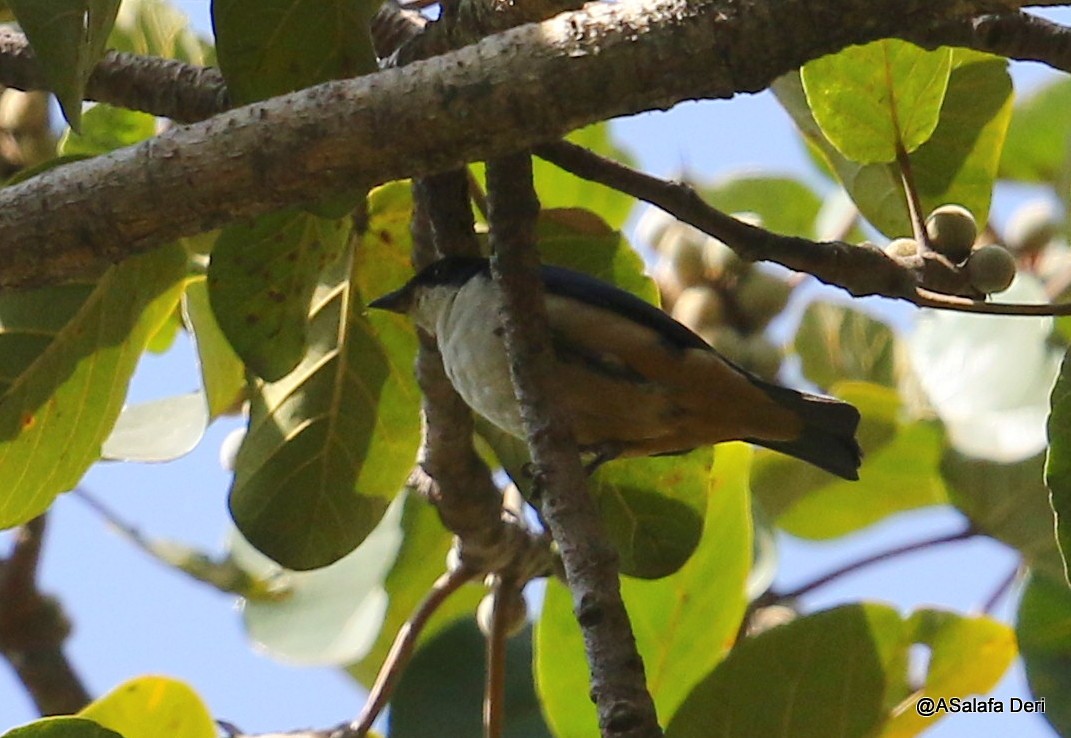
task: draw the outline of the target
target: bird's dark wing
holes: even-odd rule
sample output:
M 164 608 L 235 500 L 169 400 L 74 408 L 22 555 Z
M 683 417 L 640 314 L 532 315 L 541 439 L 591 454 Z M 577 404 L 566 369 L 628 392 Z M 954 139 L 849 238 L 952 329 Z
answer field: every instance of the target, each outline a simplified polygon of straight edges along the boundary
M 542 274 L 546 290 L 551 294 L 573 299 L 617 313 L 655 331 L 669 344 L 680 349 L 694 349 L 713 350 L 702 338 L 658 308 L 627 292 L 583 273 L 560 267 L 543 265 Z

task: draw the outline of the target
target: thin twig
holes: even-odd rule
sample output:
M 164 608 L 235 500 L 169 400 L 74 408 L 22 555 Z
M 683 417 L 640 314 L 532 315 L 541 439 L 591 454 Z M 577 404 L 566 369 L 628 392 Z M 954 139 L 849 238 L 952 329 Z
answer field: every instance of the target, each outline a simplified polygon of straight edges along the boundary
M 908 208 L 914 236 L 919 253 L 926 253 L 934 251 L 928 235 L 921 203 L 917 189 L 915 185 L 913 171 L 909 157 L 898 139 L 896 146 L 896 158 Z
M 1030 316 L 1071 315 L 1071 302 L 1052 305 L 1033 305 L 986 302 L 918 287 L 918 273 L 925 269 L 928 279 L 948 282 L 953 285 L 965 281 L 960 273 L 942 257 L 934 253 L 924 260 L 917 257 L 918 271 L 889 257 L 877 248 L 834 241 L 820 242 L 775 234 L 741 221 L 710 206 L 688 184 L 662 180 L 608 159 L 569 142 L 561 141 L 538 146 L 533 150 L 537 155 L 582 178 L 601 183 L 656 206 L 680 220 L 724 242 L 745 260 L 768 260 L 799 272 L 808 273 L 828 284 L 844 289 L 854 296 L 876 295 L 908 301 L 918 306 L 961 312 Z
M 0 561 L 0 653 L 9 663 L 41 715 L 71 714 L 81 709 L 91 700 L 89 694 L 61 648 L 70 632 L 70 625 L 57 601 L 39 591 L 37 583 L 46 519 L 43 515 L 28 522 L 18 530 L 10 556 Z
M 971 526 L 966 526 L 960 531 L 897 546 L 870 556 L 851 562 L 790 590 L 771 593 L 769 600 L 779 601 L 796 599 L 837 579 L 872 565 L 886 561 L 910 553 L 949 543 L 967 540 L 978 535 L 978 531 Z
M 487 161 L 487 179 L 493 276 L 503 293 L 504 333 L 512 379 L 537 479 L 541 489 L 544 516 L 558 544 L 591 672 L 591 691 L 597 709 L 601 734 L 606 738 L 652 738 L 662 736 L 653 701 L 646 685 L 644 670 L 620 592 L 617 554 L 608 540 L 593 499 L 587 492 L 587 482 L 566 411 L 552 400 L 551 379 L 555 370 L 535 244 L 539 204 L 534 190 L 530 157 L 525 153 Z
M 515 584 L 498 576 L 492 593 L 493 605 L 491 627 L 486 639 L 486 672 L 484 706 L 484 738 L 501 738 L 504 729 L 505 711 L 505 680 L 507 643 L 511 603 L 510 599 L 515 593 Z
M 360 738 L 365 736 L 389 700 L 399 677 L 410 657 L 420 635 L 428 620 L 453 592 L 474 578 L 477 573 L 462 567 L 442 575 L 434 582 L 428 594 L 399 631 L 370 691 L 367 701 L 359 717 L 350 725 L 347 735 L 351 738 Z
M 988 615 L 992 614 L 1000 600 L 1004 597 L 1016 582 L 1024 574 L 1024 567 L 1021 561 L 1016 563 L 1006 576 L 1001 580 L 987 599 L 986 599 L 981 608 L 981 612 Z

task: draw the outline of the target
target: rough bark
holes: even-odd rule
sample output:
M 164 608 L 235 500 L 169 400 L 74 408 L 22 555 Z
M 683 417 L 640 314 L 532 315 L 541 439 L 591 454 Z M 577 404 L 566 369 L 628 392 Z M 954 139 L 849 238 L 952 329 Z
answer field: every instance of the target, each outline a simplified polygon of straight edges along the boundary
M 580 10 L 501 33 L 447 55 L 354 80 L 335 82 L 237 109 L 106 156 L 62 167 L 0 192 L 0 288 L 58 282 L 172 240 L 295 203 L 310 202 L 338 190 L 438 172 L 555 139 L 580 126 L 619 115 L 666 108 L 686 99 L 720 98 L 763 89 L 778 76 L 812 58 L 860 43 L 982 13 L 1015 10 L 1021 4 L 1007 0 L 845 0 L 836 3 L 811 0 L 660 0 L 656 2 L 593 3 Z

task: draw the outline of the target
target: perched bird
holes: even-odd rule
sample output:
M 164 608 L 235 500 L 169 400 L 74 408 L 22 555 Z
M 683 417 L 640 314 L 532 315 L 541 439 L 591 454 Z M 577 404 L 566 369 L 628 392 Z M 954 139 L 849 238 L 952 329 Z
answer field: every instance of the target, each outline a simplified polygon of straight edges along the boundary
M 766 383 L 720 355 L 695 333 L 645 301 L 586 274 L 546 265 L 542 269 L 551 338 L 559 362 L 553 396 L 567 408 L 578 445 L 603 457 L 670 454 L 731 440 L 743 440 L 793 456 L 847 479 L 857 479 L 862 454 L 855 437 L 860 415 L 851 404 Z M 487 258 L 445 257 L 422 270 L 404 286 L 371 302 L 369 307 L 407 314 L 416 324 L 436 337 L 446 373 L 458 393 L 472 409 L 512 436 L 524 437 L 519 407 L 513 392 L 503 335 L 501 292 L 492 280 Z

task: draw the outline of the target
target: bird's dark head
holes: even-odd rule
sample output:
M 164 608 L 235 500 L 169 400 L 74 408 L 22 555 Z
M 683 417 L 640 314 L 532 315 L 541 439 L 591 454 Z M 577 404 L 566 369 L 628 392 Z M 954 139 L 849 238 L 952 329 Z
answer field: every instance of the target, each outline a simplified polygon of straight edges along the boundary
M 476 275 L 488 269 L 488 260 L 483 257 L 457 256 L 448 256 L 433 263 L 424 268 L 399 289 L 381 296 L 368 304 L 370 308 L 386 310 L 399 313 L 409 313 L 419 295 L 435 287 L 460 287 Z

